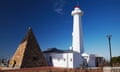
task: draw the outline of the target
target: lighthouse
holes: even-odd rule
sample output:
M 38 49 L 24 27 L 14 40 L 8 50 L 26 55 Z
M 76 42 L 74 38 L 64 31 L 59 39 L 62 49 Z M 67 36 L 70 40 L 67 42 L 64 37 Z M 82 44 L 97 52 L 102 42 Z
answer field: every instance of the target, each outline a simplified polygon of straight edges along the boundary
M 72 12 L 71 14 L 73 17 L 73 25 L 72 40 L 72 51 L 70 47 L 70 50 L 63 50 L 55 48 L 50 48 L 43 52 L 48 65 L 55 67 L 70 68 L 78 68 L 82 66 L 84 64 L 87 66 L 91 67 L 95 67 L 95 55 L 91 54 L 88 54 L 84 52 L 83 40 L 82 31 L 82 24 L 81 20 L 82 22 L 81 18 L 83 14 L 83 13 L 79 6 L 76 6 Z
M 71 14 L 73 17 L 73 26 L 72 39 L 72 47 L 73 51 L 80 53 L 80 54 L 84 52 L 83 40 L 82 33 L 82 25 L 81 18 L 83 14 L 83 13 L 79 6 L 75 6 L 75 7 Z

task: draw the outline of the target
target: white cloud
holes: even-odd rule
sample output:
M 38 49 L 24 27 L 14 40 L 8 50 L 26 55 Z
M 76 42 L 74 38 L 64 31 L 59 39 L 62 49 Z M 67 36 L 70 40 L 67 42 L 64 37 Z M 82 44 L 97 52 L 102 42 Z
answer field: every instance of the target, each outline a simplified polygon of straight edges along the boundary
M 63 14 L 63 9 L 62 8 L 59 8 L 55 9 L 55 13 L 56 12 L 60 14 Z
M 65 4 L 65 0 L 56 0 L 54 4 L 54 11 L 58 13 L 59 14 L 64 14 L 63 9 Z

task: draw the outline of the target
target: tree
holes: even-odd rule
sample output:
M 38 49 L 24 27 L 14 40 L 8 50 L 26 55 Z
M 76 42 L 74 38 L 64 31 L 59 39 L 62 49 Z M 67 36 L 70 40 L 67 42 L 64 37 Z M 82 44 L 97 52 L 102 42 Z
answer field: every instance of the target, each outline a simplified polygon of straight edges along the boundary
M 116 57 L 112 57 L 112 63 L 120 63 L 120 56 Z
M 118 57 L 112 57 L 112 64 L 117 65 L 115 64 L 120 64 L 120 56 L 116 56 Z

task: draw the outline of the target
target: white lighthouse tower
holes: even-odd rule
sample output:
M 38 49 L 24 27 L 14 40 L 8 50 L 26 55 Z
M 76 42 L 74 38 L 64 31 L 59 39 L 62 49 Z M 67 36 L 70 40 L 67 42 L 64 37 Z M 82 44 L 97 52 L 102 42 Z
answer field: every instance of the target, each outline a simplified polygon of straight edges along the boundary
M 82 66 L 84 64 L 87 66 L 91 67 L 95 67 L 95 56 L 92 54 L 90 54 L 84 53 L 83 39 L 82 34 L 82 25 L 81 18 L 83 14 L 83 13 L 79 6 L 76 6 L 72 12 L 71 14 L 73 17 L 73 28 L 72 37 L 73 35 L 72 40 L 73 38 L 72 43 L 72 50 L 60 50 L 56 48 L 52 48 L 45 51 L 44 52 L 45 57 L 47 61 L 48 65 L 56 67 L 71 68 L 78 68 Z
M 80 53 L 80 54 L 84 52 L 83 40 L 82 33 L 82 25 L 81 18 L 83 14 L 83 13 L 79 6 L 76 6 L 72 12 L 71 14 L 73 17 L 73 30 L 72 37 L 73 37 L 72 41 L 72 45 L 73 51 Z

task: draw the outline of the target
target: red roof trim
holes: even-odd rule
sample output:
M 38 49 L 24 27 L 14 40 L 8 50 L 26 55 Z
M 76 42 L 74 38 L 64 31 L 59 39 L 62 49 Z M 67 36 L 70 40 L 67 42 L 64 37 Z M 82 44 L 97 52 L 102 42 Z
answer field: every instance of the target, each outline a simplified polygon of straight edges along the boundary
M 75 6 L 75 8 L 80 8 L 80 6 Z

